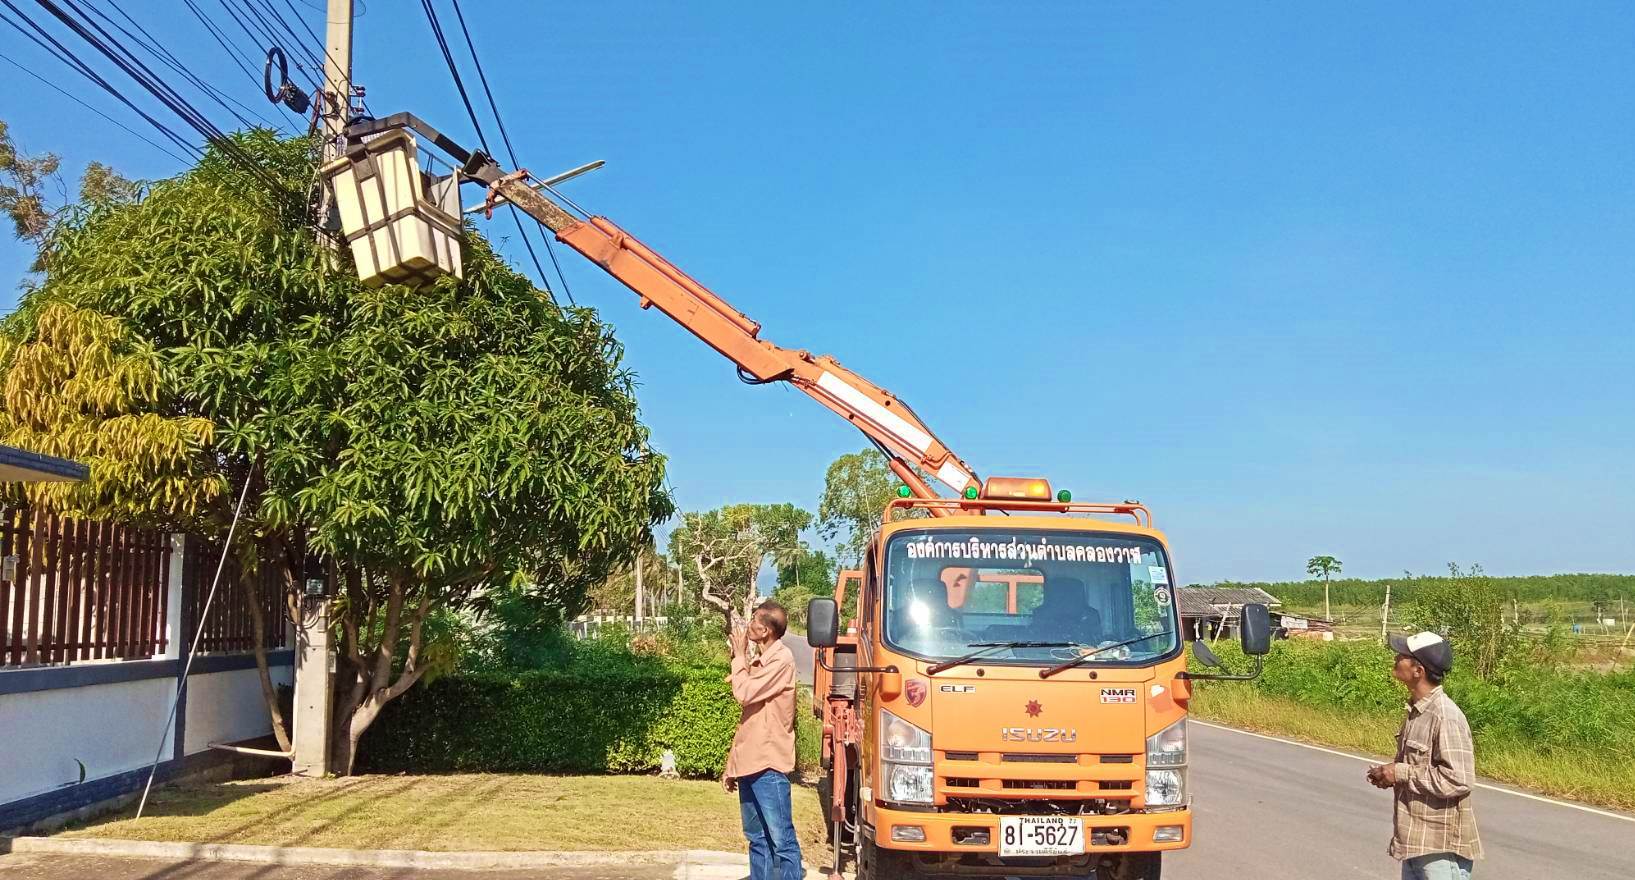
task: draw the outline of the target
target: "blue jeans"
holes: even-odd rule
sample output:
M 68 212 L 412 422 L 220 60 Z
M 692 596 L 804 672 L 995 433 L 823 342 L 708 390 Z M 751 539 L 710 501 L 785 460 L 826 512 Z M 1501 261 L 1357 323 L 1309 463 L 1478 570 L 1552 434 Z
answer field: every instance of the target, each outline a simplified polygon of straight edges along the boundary
M 801 853 L 792 818 L 790 782 L 785 774 L 772 770 L 765 770 L 758 773 L 737 778 L 743 829 L 748 842 L 750 866 L 750 880 L 801 880 L 804 876 Z
M 1401 880 L 1470 880 L 1472 868 L 1472 861 L 1451 853 L 1436 853 L 1407 859 L 1402 862 Z

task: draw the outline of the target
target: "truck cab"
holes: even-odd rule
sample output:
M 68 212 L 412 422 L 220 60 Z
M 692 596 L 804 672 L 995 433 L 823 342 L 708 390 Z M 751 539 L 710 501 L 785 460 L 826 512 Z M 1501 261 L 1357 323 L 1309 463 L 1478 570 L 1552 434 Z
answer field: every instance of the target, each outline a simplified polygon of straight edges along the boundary
M 841 633 L 834 600 L 817 599 L 809 610 L 809 638 L 820 650 L 814 709 L 825 719 L 825 804 L 834 841 L 851 839 L 861 878 L 935 874 L 1157 878 L 1161 852 L 1187 847 L 1192 838 L 1186 723 L 1191 688 L 1174 591 L 1175 578 L 1169 544 L 1138 505 L 1073 505 L 1069 500 L 993 502 L 987 491 L 931 518 L 886 518 L 859 571 L 842 573 L 837 599 L 858 589 L 855 616 Z M 916 498 L 897 505 L 902 511 L 928 506 Z M 1134 522 L 1106 519 L 1110 511 Z

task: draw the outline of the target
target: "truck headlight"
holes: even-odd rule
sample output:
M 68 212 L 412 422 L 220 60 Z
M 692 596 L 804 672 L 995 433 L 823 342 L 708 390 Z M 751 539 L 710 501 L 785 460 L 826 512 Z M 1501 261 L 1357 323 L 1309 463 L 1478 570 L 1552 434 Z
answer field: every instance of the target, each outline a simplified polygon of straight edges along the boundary
M 889 775 L 887 789 L 888 799 L 897 803 L 931 804 L 933 800 L 933 770 L 931 766 L 891 764 L 887 763 L 885 767 Z
M 1184 805 L 1186 798 L 1184 767 L 1176 769 L 1148 769 L 1145 801 L 1147 809 L 1177 807 Z
M 1183 719 L 1148 738 L 1146 742 L 1146 759 L 1148 767 L 1177 767 L 1186 765 L 1186 720 Z
M 931 735 L 888 711 L 882 710 L 879 741 L 882 764 L 881 768 L 886 798 L 897 803 L 930 804 L 934 801 Z

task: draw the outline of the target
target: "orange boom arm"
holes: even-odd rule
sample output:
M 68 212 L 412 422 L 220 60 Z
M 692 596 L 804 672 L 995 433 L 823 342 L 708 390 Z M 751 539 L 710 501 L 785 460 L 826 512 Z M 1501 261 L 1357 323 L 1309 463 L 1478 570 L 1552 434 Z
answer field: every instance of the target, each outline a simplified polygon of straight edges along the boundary
M 606 218 L 579 220 L 514 174 L 498 179 L 490 195 L 503 197 L 550 229 L 558 238 L 638 294 L 642 308 L 656 307 L 734 363 L 745 380 L 754 383 L 786 381 L 850 422 L 886 452 L 891 470 L 920 498 L 938 497 L 915 470 L 923 471 L 958 492 L 980 484 L 976 475 L 897 397 L 852 372 L 830 356 L 782 348 L 759 337 L 760 325 Z

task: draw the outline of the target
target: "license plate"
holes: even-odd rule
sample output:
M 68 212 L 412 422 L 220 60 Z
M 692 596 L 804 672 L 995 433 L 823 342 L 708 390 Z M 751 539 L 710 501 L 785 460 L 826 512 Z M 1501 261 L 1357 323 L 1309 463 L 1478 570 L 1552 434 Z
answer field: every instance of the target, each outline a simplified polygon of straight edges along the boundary
M 1043 856 L 1076 855 L 1086 852 L 1082 821 L 1078 818 L 1062 816 L 1041 817 L 1001 817 L 999 856 L 1003 857 L 1012 856 Z

